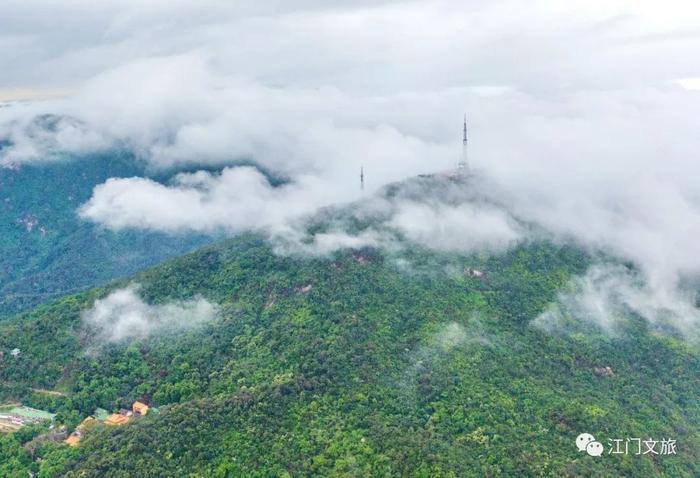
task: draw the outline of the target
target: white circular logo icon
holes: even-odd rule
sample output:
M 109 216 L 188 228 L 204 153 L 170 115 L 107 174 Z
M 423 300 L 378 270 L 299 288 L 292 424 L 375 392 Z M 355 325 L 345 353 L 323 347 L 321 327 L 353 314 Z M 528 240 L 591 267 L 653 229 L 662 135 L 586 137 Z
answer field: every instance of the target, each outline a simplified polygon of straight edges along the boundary
M 603 445 L 599 442 L 595 440 L 594 436 L 588 433 L 581 433 L 576 439 L 576 446 L 580 452 L 585 451 L 591 456 L 597 457 L 602 455 L 604 450 Z
M 586 433 L 581 433 L 576 439 L 576 445 L 579 451 L 585 451 L 588 444 L 591 442 L 595 441 L 595 439 L 592 434 Z
M 588 443 L 586 447 L 586 451 L 590 456 L 594 456 L 597 457 L 602 455 L 603 453 L 603 446 L 600 442 L 596 441 L 593 441 Z

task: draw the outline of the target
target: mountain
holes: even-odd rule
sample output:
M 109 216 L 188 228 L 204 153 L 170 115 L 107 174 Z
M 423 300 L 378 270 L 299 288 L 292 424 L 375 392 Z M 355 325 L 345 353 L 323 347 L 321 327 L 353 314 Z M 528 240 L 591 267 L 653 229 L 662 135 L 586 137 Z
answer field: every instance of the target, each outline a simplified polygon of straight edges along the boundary
M 620 318 L 622 333 L 612 336 L 593 324 L 573 321 L 570 330 L 551 333 L 531 324 L 571 281 L 603 259 L 573 246 L 542 238 L 522 242 L 508 250 L 470 253 L 438 252 L 414 245 L 400 249 L 369 247 L 346 249 L 327 255 L 277 254 L 266 237 L 245 235 L 206 247 L 104 287 L 65 297 L 0 323 L 0 351 L 4 351 L 0 373 L 0 403 L 14 401 L 58 413 L 56 420 L 73 428 L 98 407 L 117 411 L 138 399 L 160 409 L 120 427 L 91 426 L 77 448 L 40 439 L 45 430 L 38 426 L 0 437 L 0 476 L 128 477 L 137 476 L 363 476 L 475 477 L 486 476 L 700 476 L 699 351 L 679 338 L 660 334 L 632 312 Z M 133 322 L 117 336 L 104 333 L 86 311 L 104 309 L 120 293 L 121 307 L 136 294 L 150 307 L 173 319 L 146 331 Z M 607 455 L 608 440 L 632 438 L 676 439 L 677 454 Z M 176 322 L 180 310 L 199 310 L 192 300 L 214 305 L 214 317 L 195 323 Z M 598 458 L 577 450 L 576 436 L 591 432 L 607 449 Z M 13 359 L 7 351 L 16 347 L 23 352 Z
M 79 157 L 56 158 L 52 160 L 0 168 L 0 310 L 0 319 L 38 304 L 76 291 L 105 283 L 115 278 L 127 276 L 170 257 L 191 251 L 213 239 L 205 236 L 189 234 L 176 236 L 138 231 L 113 232 L 80 219 L 75 210 L 91 197 L 93 187 L 112 177 L 144 176 L 148 173 L 146 164 L 124 149 Z M 163 174 L 160 180 L 168 180 Z

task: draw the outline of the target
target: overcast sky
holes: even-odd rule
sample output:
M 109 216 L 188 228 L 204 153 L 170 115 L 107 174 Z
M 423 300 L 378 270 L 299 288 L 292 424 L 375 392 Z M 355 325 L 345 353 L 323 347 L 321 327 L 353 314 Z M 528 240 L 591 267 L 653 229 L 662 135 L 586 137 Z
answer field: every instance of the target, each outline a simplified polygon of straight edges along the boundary
M 256 170 L 236 168 L 215 176 L 203 172 L 181 176 L 168 187 L 140 178 L 113 180 L 97 187 L 91 200 L 80 211 L 83 217 L 114 228 L 141 227 L 171 231 L 223 227 L 233 231 L 269 226 L 324 205 L 357 199 L 359 167 L 365 170 L 368 194 L 383 184 L 421 173 L 452 169 L 459 158 L 462 113 L 467 112 L 470 125 L 470 158 L 475 169 L 501 186 L 516 215 L 539 222 L 555 232 L 636 262 L 656 287 L 674 290 L 682 277 L 700 274 L 700 57 L 700 6 L 688 1 L 508 1 L 418 2 L 382 1 L 330 2 L 312 1 L 113 1 L 5 0 L 0 18 L 0 100 L 41 99 L 0 108 L 0 134 L 14 141 L 0 159 L 3 163 L 45 160 L 56 150 L 87 152 L 123 142 L 157 166 L 184 163 L 204 164 L 248 157 L 293 179 L 291 185 L 273 189 Z M 462 212 L 471 228 L 480 216 L 469 209 L 430 210 L 401 207 L 393 223 L 407 225 L 433 217 L 458 222 Z M 36 113 L 69 114 L 82 122 L 63 122 L 55 133 L 37 132 L 27 125 Z M 518 234 L 490 216 L 484 227 L 497 223 L 505 244 Z M 407 228 L 421 238 L 431 227 Z M 460 225 L 440 230 L 464 231 Z
M 83 81 L 104 70 L 140 58 L 202 50 L 209 54 L 218 71 L 275 86 L 335 86 L 349 92 L 377 94 L 471 86 L 506 85 L 544 94 L 554 89 L 604 88 L 657 85 L 678 78 L 700 76 L 700 71 L 691 59 L 698 46 L 700 7 L 689 1 L 551 1 L 435 2 L 363 1 L 345 2 L 309 1 L 120 1 L 4 0 L 0 24 L 0 43 L 4 53 L 0 59 L 0 81 L 3 87 L 35 88 L 78 87 Z

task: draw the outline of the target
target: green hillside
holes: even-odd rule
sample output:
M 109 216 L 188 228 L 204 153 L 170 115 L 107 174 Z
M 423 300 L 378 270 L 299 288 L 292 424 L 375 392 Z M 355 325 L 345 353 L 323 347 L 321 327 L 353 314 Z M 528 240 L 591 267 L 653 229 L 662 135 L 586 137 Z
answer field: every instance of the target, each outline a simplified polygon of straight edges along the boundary
M 0 350 L 22 348 L 19 359 L 2 358 L 0 402 L 19 400 L 28 405 L 57 412 L 57 419 L 73 427 L 98 406 L 113 411 L 141 398 L 161 410 L 116 429 L 98 425 L 90 430 L 77 449 L 60 443 L 28 442 L 42 431 L 28 429 L 0 439 L 0 476 L 26 476 L 29 470 L 41 477 L 324 476 L 355 477 L 382 476 L 460 477 L 505 476 L 700 476 L 699 352 L 678 340 L 652 333 L 641 318 L 626 317 L 625 333 L 613 339 L 588 324 L 571 334 L 550 335 L 530 325 L 568 279 L 585 271 L 595 259 L 573 247 L 542 241 L 528 242 L 502 254 L 454 255 L 413 249 L 399 253 L 370 249 L 340 252 L 327 259 L 275 255 L 263 238 L 246 235 L 171 261 L 113 286 L 69 297 L 0 324 Z M 200 295 L 220 305 L 219 318 L 198 328 L 121 345 L 104 345 L 94 352 L 95 339 L 79 317 L 95 300 L 128 283 L 141 283 L 140 296 L 153 304 Z M 676 438 L 677 455 L 608 455 L 607 439 L 629 437 Z M 581 432 L 593 433 L 607 447 L 603 457 L 592 457 L 578 451 L 573 440 Z M 463 273 L 466 266 L 485 272 L 482 278 Z M 58 389 L 64 396 L 35 392 L 30 389 Z M 598 374 L 595 367 L 611 367 L 613 375 Z
M 127 276 L 170 257 L 176 256 L 209 242 L 209 238 L 192 235 L 175 236 L 139 231 L 112 232 L 81 220 L 75 210 L 91 196 L 93 187 L 111 177 L 143 176 L 147 173 L 145 164 L 134 158 L 133 154 L 119 150 L 79 157 L 69 157 L 8 168 L 0 167 L 0 284 L 0 318 L 81 289 L 103 284 L 117 277 Z

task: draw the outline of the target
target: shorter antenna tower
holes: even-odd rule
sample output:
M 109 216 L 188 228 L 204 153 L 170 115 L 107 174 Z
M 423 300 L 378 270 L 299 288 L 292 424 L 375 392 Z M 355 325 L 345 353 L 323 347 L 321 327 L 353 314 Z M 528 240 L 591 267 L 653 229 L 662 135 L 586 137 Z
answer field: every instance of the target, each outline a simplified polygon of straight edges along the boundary
M 468 144 L 467 129 L 466 114 L 464 115 L 463 132 L 463 136 L 462 155 L 460 160 L 458 164 L 458 174 L 462 176 L 466 175 L 469 171 L 468 154 Z

